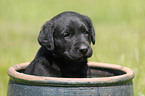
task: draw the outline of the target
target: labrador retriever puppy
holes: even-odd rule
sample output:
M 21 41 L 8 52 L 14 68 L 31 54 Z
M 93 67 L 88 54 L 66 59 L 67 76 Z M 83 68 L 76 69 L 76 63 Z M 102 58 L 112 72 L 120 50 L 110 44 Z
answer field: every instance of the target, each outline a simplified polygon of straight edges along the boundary
M 45 76 L 73 78 L 83 78 L 90 77 L 90 72 L 87 63 L 87 58 L 92 56 L 92 52 L 91 43 L 95 44 L 95 34 L 93 26 L 91 21 L 89 17 L 80 14 L 75 12 L 71 12 L 67 11 L 57 15 L 49 21 L 48 21 L 43 25 L 39 35 L 38 37 L 38 41 L 41 46 L 35 58 L 26 69 L 24 73 L 34 75 L 41 76 Z

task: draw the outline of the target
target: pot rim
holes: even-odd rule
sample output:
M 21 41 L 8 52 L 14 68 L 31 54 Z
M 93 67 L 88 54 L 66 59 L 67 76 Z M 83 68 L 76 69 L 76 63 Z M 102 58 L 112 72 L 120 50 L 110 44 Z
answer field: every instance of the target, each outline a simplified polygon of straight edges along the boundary
M 19 83 L 39 85 L 43 85 L 56 86 L 92 86 L 105 85 L 118 83 L 119 85 L 122 81 L 123 82 L 131 81 L 134 77 L 135 76 L 134 72 L 130 69 L 126 67 L 118 65 L 105 63 L 95 62 L 88 62 L 88 65 L 91 67 L 103 68 L 107 68 L 111 69 L 118 70 L 125 72 L 125 74 L 121 75 L 114 76 L 108 77 L 103 77 L 87 78 L 70 78 L 54 77 L 50 77 L 38 76 L 30 75 L 18 72 L 16 71 L 18 70 L 22 70 L 26 68 L 30 63 L 31 62 L 25 62 L 27 63 L 23 63 L 12 66 L 8 69 L 8 74 L 10 77 L 10 79 Z

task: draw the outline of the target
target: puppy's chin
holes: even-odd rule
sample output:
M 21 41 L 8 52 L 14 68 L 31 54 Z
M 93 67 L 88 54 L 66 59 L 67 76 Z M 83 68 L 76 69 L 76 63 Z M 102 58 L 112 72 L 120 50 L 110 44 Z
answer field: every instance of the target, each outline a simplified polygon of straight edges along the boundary
M 65 51 L 63 55 L 64 55 L 65 60 L 70 61 L 77 61 L 75 62 L 79 61 L 78 62 L 85 60 L 90 57 L 92 56 L 92 52 L 86 55 L 82 55 L 78 54 L 80 55 L 76 54 L 71 54 L 70 52 L 66 51 Z

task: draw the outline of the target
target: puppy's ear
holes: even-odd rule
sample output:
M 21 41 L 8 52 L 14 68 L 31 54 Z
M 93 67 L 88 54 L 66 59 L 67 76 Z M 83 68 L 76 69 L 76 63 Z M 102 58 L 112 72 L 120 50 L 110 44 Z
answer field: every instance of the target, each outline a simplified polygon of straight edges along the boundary
M 92 23 L 90 18 L 88 17 L 87 16 L 88 24 L 90 29 L 91 35 L 91 40 L 94 46 L 95 42 L 95 31 Z
M 91 26 L 91 40 L 94 46 L 95 42 L 95 32 L 92 22 L 91 22 L 90 26 L 91 24 L 90 28 Z
M 43 25 L 38 37 L 38 41 L 40 45 L 46 48 L 47 50 L 52 51 L 54 48 L 54 39 L 53 38 L 54 28 L 53 24 L 49 21 L 47 22 Z

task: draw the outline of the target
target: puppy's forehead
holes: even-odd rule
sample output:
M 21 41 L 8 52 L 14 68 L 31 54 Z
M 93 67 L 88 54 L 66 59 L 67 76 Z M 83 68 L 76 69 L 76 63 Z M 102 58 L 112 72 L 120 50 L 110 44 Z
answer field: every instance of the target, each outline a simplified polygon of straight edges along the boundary
M 76 19 L 77 20 L 73 19 L 75 20 L 70 20 L 66 26 L 70 28 L 79 28 L 83 25 L 85 25 L 85 23 L 80 20 Z
M 58 30 L 62 30 L 67 27 L 68 28 L 74 29 L 73 28 L 77 29 L 83 26 L 87 27 L 85 26 L 87 26 L 86 20 L 81 19 L 83 18 L 73 17 L 67 17 L 69 18 L 65 17 L 67 18 L 61 18 L 56 21 L 56 27 L 60 29 Z

